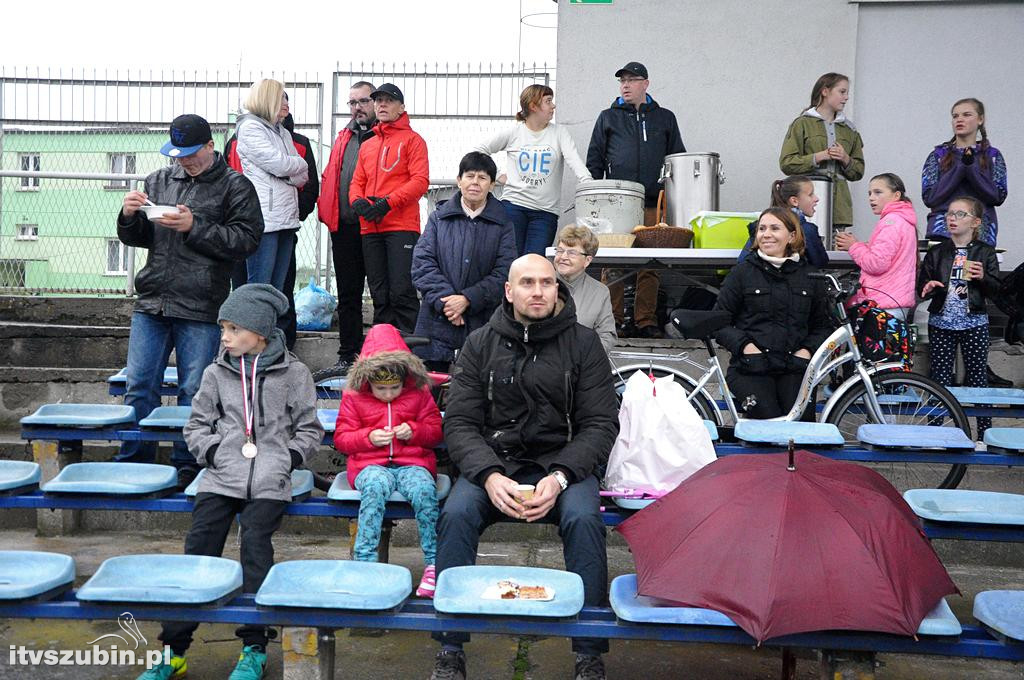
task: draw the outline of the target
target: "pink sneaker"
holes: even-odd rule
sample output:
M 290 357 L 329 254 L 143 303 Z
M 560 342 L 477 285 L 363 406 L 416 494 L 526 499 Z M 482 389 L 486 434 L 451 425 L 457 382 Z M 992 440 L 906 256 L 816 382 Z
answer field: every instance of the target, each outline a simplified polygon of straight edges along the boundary
M 416 596 L 423 598 L 433 598 L 436 586 L 436 570 L 434 564 L 426 566 L 420 583 L 416 590 Z

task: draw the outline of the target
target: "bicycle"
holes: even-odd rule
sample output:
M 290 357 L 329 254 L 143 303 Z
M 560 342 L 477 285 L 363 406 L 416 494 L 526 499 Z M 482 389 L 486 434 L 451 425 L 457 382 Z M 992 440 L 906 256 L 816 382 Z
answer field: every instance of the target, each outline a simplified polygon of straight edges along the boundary
M 968 419 L 959 403 L 945 387 L 924 375 L 903 371 L 900 362 L 870 362 L 862 356 L 855 339 L 853 326 L 843 304 L 855 289 L 846 290 L 834 275 L 815 272 L 812 277 L 826 280 L 829 301 L 840 324 L 813 354 L 805 371 L 796 401 L 788 413 L 771 420 L 798 421 L 814 397 L 817 386 L 826 382 L 846 364 L 852 364 L 854 374 L 847 378 L 828 396 L 820 411 L 819 420 L 837 425 L 848 443 L 857 443 L 856 428 L 865 423 L 909 424 L 958 427 L 970 437 L 971 431 Z M 703 364 L 691 360 L 688 353 L 654 355 L 628 352 L 611 352 L 609 357 L 619 359 L 643 359 L 643 362 L 612 368 L 617 377 L 616 389 L 621 393 L 629 376 L 636 370 L 644 370 L 658 377 L 672 376 L 686 388 L 690 402 L 701 416 L 719 426 L 726 425 L 720 403 L 735 424 L 743 419 L 728 388 L 725 373 L 717 356 L 713 333 L 731 323 L 731 315 L 723 311 L 673 310 L 670 319 L 686 339 L 702 340 L 710 358 Z M 911 488 L 956 488 L 966 472 L 965 464 L 877 464 L 871 464 L 901 491 Z M 702 371 L 697 379 L 681 369 L 654 362 L 665 360 L 678 362 Z M 715 401 L 708 386 L 712 379 L 717 380 L 722 402 Z

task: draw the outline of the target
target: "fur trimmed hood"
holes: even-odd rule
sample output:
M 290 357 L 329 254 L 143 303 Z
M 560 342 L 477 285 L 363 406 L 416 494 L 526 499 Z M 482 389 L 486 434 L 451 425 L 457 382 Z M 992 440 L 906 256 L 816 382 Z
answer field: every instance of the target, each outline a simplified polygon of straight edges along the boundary
M 430 384 L 428 372 L 422 360 L 412 353 L 402 338 L 397 328 L 389 324 L 379 324 L 371 328 L 367 334 L 362 350 L 347 375 L 346 389 L 357 391 L 369 390 L 369 377 L 377 370 L 385 366 L 397 364 L 404 366 L 407 373 L 404 387 L 422 388 Z

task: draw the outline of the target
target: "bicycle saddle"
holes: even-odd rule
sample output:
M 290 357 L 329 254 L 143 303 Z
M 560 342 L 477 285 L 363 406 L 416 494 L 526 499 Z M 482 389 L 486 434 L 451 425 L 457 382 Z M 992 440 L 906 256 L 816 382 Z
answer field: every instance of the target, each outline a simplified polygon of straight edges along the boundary
M 715 331 L 731 324 L 732 316 L 729 312 L 722 310 L 705 311 L 701 310 L 677 309 L 671 312 L 670 317 L 671 321 L 686 339 L 703 339 L 711 337 Z

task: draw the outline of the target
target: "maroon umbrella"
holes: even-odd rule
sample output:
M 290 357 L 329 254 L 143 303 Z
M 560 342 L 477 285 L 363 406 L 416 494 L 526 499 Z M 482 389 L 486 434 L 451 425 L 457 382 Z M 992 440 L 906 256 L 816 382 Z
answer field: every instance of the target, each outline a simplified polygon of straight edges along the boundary
M 864 466 L 832 460 L 806 451 L 796 451 L 793 470 L 786 453 L 738 455 L 719 458 L 684 481 L 676 489 L 618 526 L 635 556 L 639 594 L 723 612 L 758 641 L 798 632 L 843 629 L 915 635 L 922 619 L 945 595 L 959 592 L 921 530 L 919 521 L 897 491 L 882 477 Z

